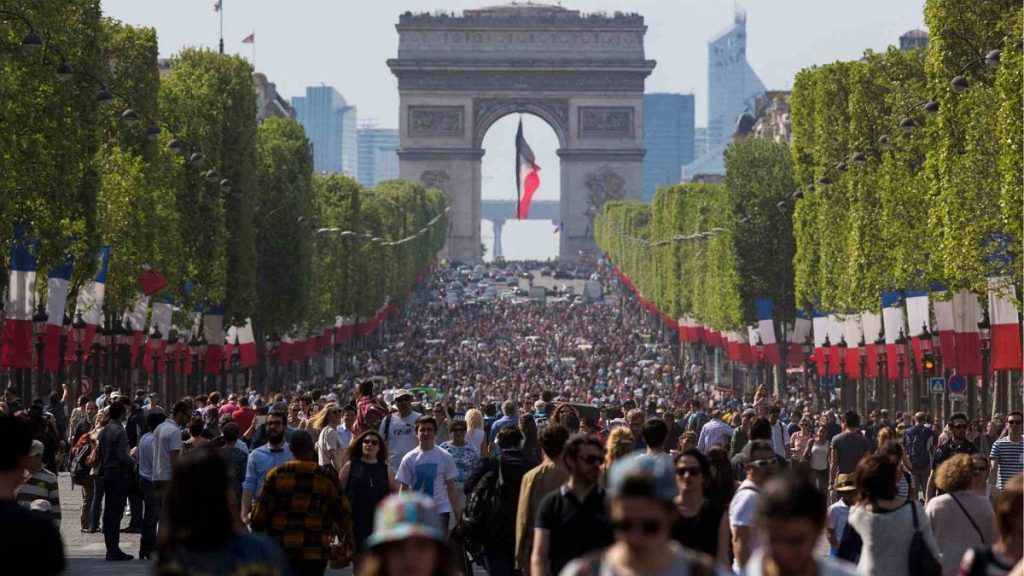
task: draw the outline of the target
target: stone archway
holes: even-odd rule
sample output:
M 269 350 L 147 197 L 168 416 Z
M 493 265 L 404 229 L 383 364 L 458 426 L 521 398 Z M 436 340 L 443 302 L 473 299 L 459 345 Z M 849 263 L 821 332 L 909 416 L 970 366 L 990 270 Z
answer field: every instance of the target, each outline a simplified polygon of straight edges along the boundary
M 480 208 L 482 141 L 491 124 L 510 113 L 530 113 L 543 119 L 554 129 L 559 141 L 562 234 L 559 251 L 561 259 L 574 259 L 580 250 L 594 251 L 592 217 L 607 199 L 642 199 L 643 119 L 643 83 L 656 64 L 644 56 L 643 39 L 646 29 L 642 16 L 631 14 L 586 14 L 556 6 L 512 5 L 465 11 L 460 15 L 402 14 L 398 22 L 399 42 L 398 58 L 387 61 L 398 80 L 400 99 L 400 177 L 422 181 L 447 192 L 453 210 L 446 255 L 453 260 L 480 261 Z

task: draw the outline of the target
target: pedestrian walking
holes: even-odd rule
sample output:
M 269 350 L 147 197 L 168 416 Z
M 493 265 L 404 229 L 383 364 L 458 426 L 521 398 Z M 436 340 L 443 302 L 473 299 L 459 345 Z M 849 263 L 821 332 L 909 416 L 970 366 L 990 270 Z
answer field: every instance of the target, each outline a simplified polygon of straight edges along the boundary
M 962 556 L 969 548 L 983 548 L 994 543 L 993 527 L 995 518 L 991 502 L 984 496 L 984 488 L 988 475 L 988 467 L 984 465 L 976 466 L 971 455 L 957 454 L 945 461 L 937 471 L 936 484 L 944 493 L 929 500 L 925 510 L 934 532 L 938 547 L 943 553 L 943 576 L 956 576 Z
M 355 549 L 358 553 L 363 549 L 365 541 L 373 531 L 374 515 L 377 505 L 389 495 L 398 491 L 398 486 L 394 479 L 394 472 L 390 467 L 387 446 L 378 432 L 371 429 L 363 432 L 355 438 L 346 454 L 340 473 L 340 481 L 344 492 L 348 497 L 351 509 Z
M 387 414 L 380 423 L 379 431 L 389 448 L 392 468 L 398 469 L 404 456 L 417 446 L 417 440 L 415 424 L 422 415 L 412 409 L 413 394 L 404 390 L 397 393 L 394 399 L 398 411 Z
M 252 514 L 251 527 L 254 532 L 264 532 L 282 547 L 295 576 L 322 576 L 332 555 L 332 539 L 337 537 L 340 557 L 350 557 L 354 549 L 349 502 L 341 495 L 341 487 L 333 468 L 319 465 L 310 432 L 299 430 L 293 436 L 289 446 L 294 459 L 277 466 L 268 473 L 263 483 Z
M 417 491 L 433 498 L 438 512 L 446 528 L 451 525 L 451 518 L 459 519 L 462 513 L 455 492 L 457 471 L 454 460 L 449 453 L 435 445 L 436 423 L 433 417 L 425 416 L 417 420 L 415 427 L 416 438 L 419 443 L 403 457 L 396 473 L 396 480 L 399 484 L 399 491 Z
M 158 554 L 153 572 L 162 576 L 185 576 L 201 574 L 214 574 L 226 576 L 290 576 L 290 568 L 279 546 L 264 535 L 247 533 L 239 524 L 234 509 L 230 467 L 222 453 L 212 446 L 205 446 L 192 451 L 175 464 L 172 480 L 167 488 L 164 518 L 158 542 Z
M 745 463 L 746 474 L 729 505 L 728 513 L 733 559 L 732 570 L 737 573 L 741 573 L 742 568 L 749 560 L 753 551 L 759 546 L 760 542 L 755 528 L 756 514 L 762 486 L 775 472 L 777 467 L 776 454 L 770 440 L 752 440 L 746 448 Z
M 378 507 L 374 520 L 375 530 L 366 542 L 368 551 L 357 571 L 357 576 L 459 576 L 456 559 L 446 544 L 447 530 L 433 500 L 424 494 L 413 492 L 404 492 L 387 498 Z
M 59 495 L 59 489 L 57 476 L 43 466 L 45 447 L 41 441 L 33 440 L 29 452 L 26 470 L 29 476 L 20 487 L 15 490 L 15 500 L 26 508 L 30 508 L 34 502 L 41 500 L 47 502 L 50 517 L 59 531 L 61 524 L 61 505 Z
M 156 546 L 157 527 L 161 508 L 160 501 L 163 495 L 159 492 L 154 481 L 153 459 L 154 455 L 154 441 L 155 437 L 153 432 L 166 420 L 166 416 L 162 411 L 154 410 L 147 413 L 145 417 L 146 432 L 140 437 L 134 456 L 138 464 L 139 478 L 139 486 L 143 501 L 143 516 L 141 522 L 141 532 L 140 547 L 138 556 L 140 560 L 146 560 L 150 558 Z
M 1009 480 L 996 498 L 995 509 L 995 541 L 992 545 L 966 550 L 959 565 L 958 576 L 1005 576 L 1018 566 L 1024 556 L 1024 490 L 1024 477 L 1020 473 Z
M 977 447 L 966 438 L 968 420 L 965 414 L 960 412 L 950 415 L 948 426 L 949 434 L 945 441 L 940 441 L 939 445 L 933 455 L 930 475 L 927 481 L 925 497 L 926 502 L 937 494 L 935 479 L 937 470 L 940 465 L 955 454 L 974 454 L 978 452 Z
M 567 481 L 569 474 L 562 458 L 563 450 L 570 433 L 563 425 L 549 425 L 540 431 L 539 441 L 543 456 L 542 462 L 524 475 L 521 482 L 516 519 L 516 566 L 520 571 L 530 572 L 530 558 L 533 545 L 534 526 L 536 522 L 536 518 L 542 499 L 548 494 L 557 489 Z
M 286 413 L 277 411 L 268 415 L 266 423 L 267 437 L 267 443 L 249 453 L 242 495 L 241 516 L 243 524 L 249 525 L 254 498 L 258 493 L 266 476 L 274 467 L 294 459 L 285 438 L 285 431 Z
M 698 450 L 690 449 L 676 455 L 674 462 L 674 479 L 678 493 L 674 500 L 677 516 L 671 531 L 672 538 L 684 547 L 701 552 L 719 560 L 723 565 L 727 565 L 730 553 L 730 542 L 729 525 L 725 512 L 726 508 L 708 498 L 705 494 L 705 488 L 711 481 L 711 466 L 706 456 Z
M 1002 489 L 1010 479 L 1024 471 L 1024 430 L 1024 415 L 1017 410 L 1009 414 L 1006 421 L 1008 433 L 993 443 L 989 455 L 991 462 L 990 484 L 994 483 L 997 489 Z

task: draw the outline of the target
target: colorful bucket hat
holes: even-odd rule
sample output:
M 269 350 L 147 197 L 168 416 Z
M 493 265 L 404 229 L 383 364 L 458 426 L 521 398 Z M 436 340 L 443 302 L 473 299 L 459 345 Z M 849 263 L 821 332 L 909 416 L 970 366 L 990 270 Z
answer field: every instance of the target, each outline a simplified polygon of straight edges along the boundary
M 404 492 L 399 494 L 390 496 L 381 502 L 376 509 L 374 522 L 375 530 L 366 541 L 367 548 L 373 548 L 389 543 L 418 537 L 425 538 L 441 543 L 445 543 L 445 532 L 442 528 L 440 517 L 431 498 L 417 492 Z

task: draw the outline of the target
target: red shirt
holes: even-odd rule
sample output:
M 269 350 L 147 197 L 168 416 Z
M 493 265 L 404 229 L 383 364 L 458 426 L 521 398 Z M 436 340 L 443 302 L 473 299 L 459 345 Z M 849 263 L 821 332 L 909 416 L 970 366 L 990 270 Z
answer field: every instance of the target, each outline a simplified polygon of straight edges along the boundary
M 226 414 L 232 414 L 239 409 L 237 405 L 233 402 L 228 403 L 223 405 L 219 408 L 218 413 L 219 416 L 222 416 Z
M 232 417 L 234 421 L 238 426 L 241 434 L 243 434 L 249 430 L 256 415 L 255 411 L 250 408 L 241 408 L 232 413 Z

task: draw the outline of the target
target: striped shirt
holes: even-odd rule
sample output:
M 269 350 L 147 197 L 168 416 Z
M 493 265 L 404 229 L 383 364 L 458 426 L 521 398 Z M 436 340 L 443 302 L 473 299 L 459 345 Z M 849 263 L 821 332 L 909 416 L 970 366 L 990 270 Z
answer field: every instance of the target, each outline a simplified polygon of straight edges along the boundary
M 35 473 L 23 484 L 16 491 L 16 501 L 26 508 L 30 508 L 32 503 L 37 500 L 44 500 L 50 503 L 50 515 L 59 530 L 61 523 L 61 509 L 59 495 L 59 488 L 56 475 L 44 468 Z
M 701 452 L 705 452 L 713 446 L 718 444 L 724 447 L 729 446 L 730 440 L 733 433 L 733 428 L 721 420 L 716 418 L 709 421 L 701 428 L 697 447 Z
M 991 448 L 990 457 L 990 461 L 998 463 L 997 480 L 997 485 L 1001 490 L 1007 482 L 1015 475 L 1024 471 L 1024 441 L 1013 442 L 1009 437 L 1004 437 L 996 441 Z

